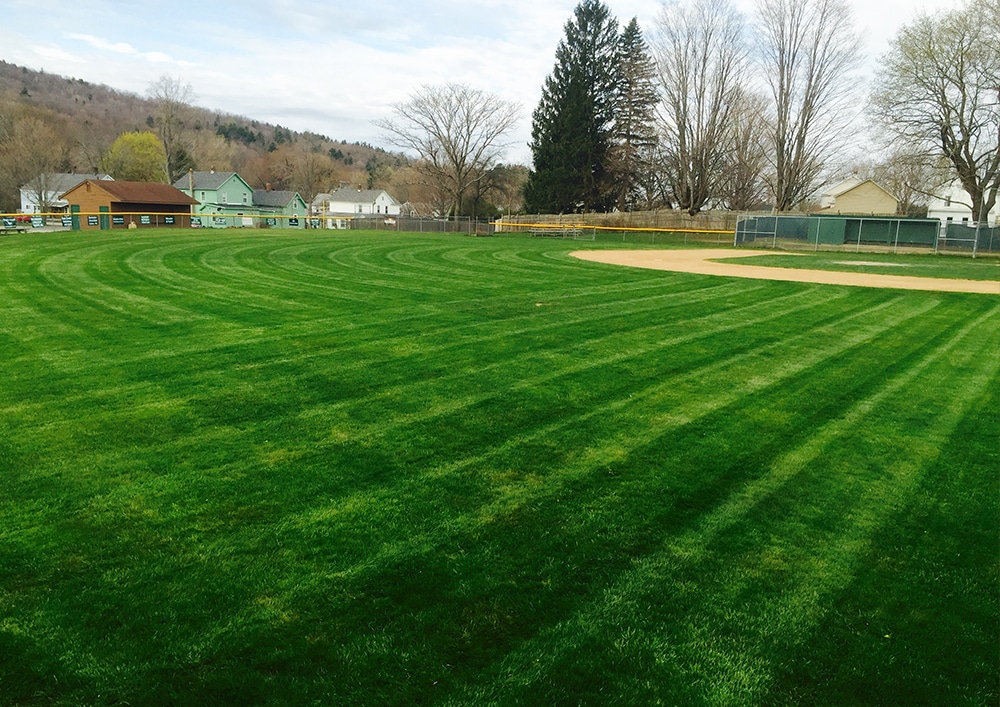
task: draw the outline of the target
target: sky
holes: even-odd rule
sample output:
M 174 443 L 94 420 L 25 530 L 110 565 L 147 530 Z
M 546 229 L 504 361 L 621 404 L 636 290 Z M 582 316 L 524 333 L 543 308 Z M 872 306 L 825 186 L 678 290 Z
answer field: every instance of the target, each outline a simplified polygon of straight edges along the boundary
M 0 0 L 0 60 L 145 96 L 155 81 L 166 74 L 192 86 L 196 105 L 335 139 L 393 149 L 373 120 L 391 117 L 393 103 L 402 102 L 423 86 L 455 82 L 491 92 L 519 105 L 523 117 L 510 139 L 506 160 L 530 165 L 530 116 L 540 97 L 542 84 L 554 65 L 555 50 L 578 0 L 386 0 L 369 6 L 356 0 L 168 0 L 92 0 L 70 3 L 65 0 Z M 921 13 L 959 7 L 961 0 L 850 0 L 866 57 L 859 80 L 861 86 L 899 28 Z M 664 4 L 659 0 L 604 0 L 622 26 L 635 16 L 644 32 L 649 35 Z M 736 0 L 737 8 L 751 15 L 754 0 Z

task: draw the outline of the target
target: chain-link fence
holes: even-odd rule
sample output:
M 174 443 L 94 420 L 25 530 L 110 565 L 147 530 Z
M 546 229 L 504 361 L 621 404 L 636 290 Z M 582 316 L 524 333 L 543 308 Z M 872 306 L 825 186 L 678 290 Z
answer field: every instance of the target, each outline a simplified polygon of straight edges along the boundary
M 873 217 L 842 215 L 760 215 L 746 214 L 737 221 L 735 233 L 735 244 L 762 248 L 846 250 L 858 252 L 943 251 L 968 253 L 974 256 L 980 253 L 1000 253 L 1000 227 L 991 228 L 984 224 L 970 227 L 959 224 L 950 224 L 944 228 L 938 219 L 916 219 L 889 217 Z
M 495 225 L 488 220 L 463 217 L 456 219 L 448 219 L 428 217 L 380 216 L 382 217 L 365 217 L 337 218 L 327 217 L 310 219 L 310 226 L 315 227 L 358 230 L 397 231 L 416 233 L 455 233 L 469 235 L 492 235 L 495 231 Z

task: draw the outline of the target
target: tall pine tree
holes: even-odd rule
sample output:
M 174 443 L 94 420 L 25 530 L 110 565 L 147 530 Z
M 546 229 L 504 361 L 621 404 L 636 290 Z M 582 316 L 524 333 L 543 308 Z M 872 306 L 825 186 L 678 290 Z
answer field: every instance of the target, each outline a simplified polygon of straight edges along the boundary
M 655 151 L 657 136 L 655 124 L 655 111 L 659 98 L 656 86 L 656 70 L 636 18 L 632 18 L 621 35 L 613 139 L 609 163 L 612 194 L 618 209 L 622 211 L 633 210 L 639 200 L 640 186 L 646 172 L 653 169 L 650 160 Z
M 573 17 L 565 26 L 565 36 L 556 50 L 556 64 L 552 74 L 545 81 L 540 102 L 533 115 L 531 150 L 533 154 L 534 169 L 525 188 L 526 210 L 538 213 L 560 213 L 601 210 L 608 206 L 612 198 L 607 176 L 608 161 L 614 121 L 617 73 L 619 64 L 617 20 L 600 0 L 584 0 L 575 8 Z

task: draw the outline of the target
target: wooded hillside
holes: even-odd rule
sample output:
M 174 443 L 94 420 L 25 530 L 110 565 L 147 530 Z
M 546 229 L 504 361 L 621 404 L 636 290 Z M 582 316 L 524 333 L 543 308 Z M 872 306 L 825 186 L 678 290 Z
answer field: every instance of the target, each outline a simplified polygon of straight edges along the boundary
M 191 168 L 197 170 L 238 171 L 253 187 L 296 190 L 308 201 L 318 192 L 331 191 L 344 183 L 372 188 L 386 188 L 400 201 L 412 200 L 407 157 L 365 144 L 352 143 L 195 106 L 190 88 L 165 78 L 150 87 L 150 95 L 142 96 L 78 79 L 53 75 L 0 61 L 0 211 L 11 212 L 19 208 L 19 187 L 45 171 L 115 174 L 106 160 L 111 146 L 123 133 L 151 131 L 165 143 L 168 159 L 163 171 L 163 182 Z

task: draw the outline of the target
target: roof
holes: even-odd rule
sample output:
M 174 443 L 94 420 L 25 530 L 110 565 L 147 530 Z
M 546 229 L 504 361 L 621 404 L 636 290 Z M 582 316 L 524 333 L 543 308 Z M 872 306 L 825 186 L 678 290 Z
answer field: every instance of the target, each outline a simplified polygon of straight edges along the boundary
M 300 195 L 294 191 L 268 190 L 254 190 L 252 200 L 254 205 L 261 206 L 282 208 L 286 206 L 295 198 Z
M 197 171 L 183 175 L 174 182 L 173 186 L 178 189 L 183 190 L 189 189 L 193 177 L 194 189 L 211 190 L 217 190 L 234 175 L 239 176 L 233 171 L 218 172 L 214 171 Z
M 45 173 L 33 179 L 20 189 L 34 189 L 36 185 L 43 187 L 47 191 L 55 192 L 60 194 L 71 189 L 86 180 L 113 180 L 108 174 Z
M 823 192 L 823 196 L 836 197 L 841 195 L 862 184 L 864 180 L 862 180 L 856 177 L 849 177 L 831 187 Z
M 394 205 L 399 203 L 389 194 L 382 189 L 369 190 L 362 190 L 350 187 L 342 187 L 331 194 L 327 195 L 325 201 L 369 204 L 374 203 L 380 195 L 386 194 Z
M 830 188 L 822 195 L 836 198 L 865 184 L 869 183 L 884 192 L 892 198 L 896 198 L 893 194 L 872 179 L 863 180 L 855 177 L 851 177 Z
M 92 183 L 113 197 L 112 201 L 128 203 L 191 205 L 200 203 L 173 186 L 165 184 L 143 182 L 87 180 L 60 195 L 62 197 L 73 191 L 85 188 L 85 184 Z

